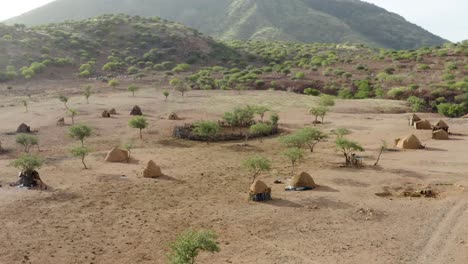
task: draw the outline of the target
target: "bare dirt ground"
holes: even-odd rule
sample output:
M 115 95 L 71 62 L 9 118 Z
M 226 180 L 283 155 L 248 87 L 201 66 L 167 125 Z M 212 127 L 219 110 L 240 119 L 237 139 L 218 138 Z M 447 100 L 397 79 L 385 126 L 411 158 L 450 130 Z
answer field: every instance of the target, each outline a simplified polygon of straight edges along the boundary
M 309 192 L 284 192 L 284 184 L 274 185 L 273 181 L 278 178 L 287 180 L 290 176 L 289 163 L 280 155 L 284 149 L 275 137 L 251 141 L 249 147 L 242 147 L 233 142 L 207 144 L 173 139 L 170 134 L 174 125 L 204 119 L 219 119 L 221 114 L 238 105 L 265 103 L 280 113 L 280 123 L 284 134 L 310 124 L 313 118 L 306 113 L 315 102 L 315 98 L 283 92 L 258 91 L 244 92 L 240 95 L 229 91 L 191 91 L 183 98 L 173 92 L 165 103 L 161 89 L 146 87 L 133 97 L 127 92 L 112 91 L 102 84 L 94 84 L 100 92 L 92 96 L 89 106 L 77 90 L 80 84 L 63 81 L 38 82 L 28 89 L 42 92 L 32 96 L 28 114 L 19 102 L 18 89 L 0 98 L 0 137 L 9 152 L 0 157 L 0 264 L 23 263 L 164 263 L 168 244 L 179 233 L 187 229 L 212 229 L 218 233 L 221 252 L 214 254 L 201 253 L 198 263 L 461 263 L 468 263 L 468 211 L 467 176 L 468 120 L 458 119 L 447 120 L 452 132 L 458 134 L 447 141 L 432 141 L 430 131 L 416 131 L 407 125 L 404 103 L 384 100 L 339 101 L 321 128 L 326 132 L 338 127 L 347 127 L 353 132 L 349 137 L 362 143 L 366 150 L 363 154 L 366 167 L 360 170 L 341 168 L 342 155 L 334 150 L 333 139 L 318 145 L 315 153 L 309 153 L 298 170 L 309 172 L 321 187 Z M 52 188 L 48 191 L 32 191 L 10 187 L 8 183 L 16 181 L 17 169 L 7 165 L 21 152 L 12 133 L 22 121 L 31 125 L 41 140 L 41 151 L 32 150 L 46 159 L 46 164 L 40 171 L 42 179 Z M 67 136 L 68 127 L 57 127 L 54 122 L 65 115 L 64 106 L 54 96 L 59 88 L 74 94 L 68 105 L 80 111 L 75 122 L 88 124 L 94 128 L 94 135 L 85 142 L 94 150 L 87 160 L 91 169 L 83 171 L 80 161 L 70 156 L 69 149 L 77 143 Z M 273 159 L 274 171 L 259 177 L 272 186 L 274 200 L 266 203 L 247 202 L 250 177 L 240 164 L 247 156 L 259 153 Z M 393 139 L 415 133 L 427 147 L 423 150 L 384 152 L 380 166 L 373 167 L 381 139 L 393 144 Z M 129 164 L 103 163 L 105 152 L 132 139 L 138 147 L 131 153 L 134 158 Z M 150 121 L 150 127 L 143 133 L 144 141 L 138 140 L 138 130 L 128 128 L 129 112 L 137 103 Z M 167 176 L 156 180 L 141 178 L 142 167 L 151 159 L 155 160 Z M 419 190 L 429 186 L 438 192 L 437 198 L 412 198 L 399 195 L 405 190 Z M 120 114 L 109 119 L 100 118 L 101 111 L 115 107 Z M 173 110 L 184 120 L 170 121 L 165 118 Z M 441 117 L 434 114 L 420 114 L 433 122 Z M 386 191 L 392 195 L 383 197 L 375 195 Z

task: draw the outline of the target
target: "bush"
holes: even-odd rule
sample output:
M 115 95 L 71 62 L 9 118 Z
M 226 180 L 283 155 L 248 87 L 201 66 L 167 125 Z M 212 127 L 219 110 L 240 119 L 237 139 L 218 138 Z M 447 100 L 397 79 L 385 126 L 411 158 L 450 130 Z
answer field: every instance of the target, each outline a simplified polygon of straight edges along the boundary
M 134 66 L 130 66 L 127 70 L 127 73 L 130 74 L 136 74 L 140 71 L 139 70 L 138 68 Z
M 466 108 L 465 104 L 456 104 L 446 103 L 442 103 L 437 106 L 438 113 L 439 113 L 445 116 L 454 118 L 457 117 L 463 116 L 466 112 Z
M 319 105 L 322 106 L 327 107 L 331 107 L 335 105 L 335 101 L 333 96 L 323 94 L 323 95 L 320 96 Z
M 304 72 L 298 72 L 295 74 L 295 78 L 298 79 L 304 79 L 305 77 L 305 76 Z
M 177 66 L 172 69 L 172 71 L 176 73 L 185 72 L 189 70 L 190 69 L 190 65 L 188 64 L 178 64 Z
M 170 244 L 171 252 L 167 255 L 169 264 L 191 264 L 195 263 L 195 259 L 198 255 L 200 250 L 204 250 L 210 252 L 219 252 L 219 247 L 215 241 L 217 237 L 215 233 L 211 231 L 187 231 L 182 234 L 178 236 L 174 242 Z
M 390 98 L 397 99 L 401 99 L 406 91 L 407 90 L 406 87 L 397 87 L 390 89 L 387 93 L 387 94 Z
M 223 118 L 230 126 L 235 127 L 246 127 L 250 125 L 253 121 L 255 113 L 253 108 L 251 107 L 246 107 L 242 108 L 235 108 L 233 112 L 226 112 L 223 117 Z
M 196 135 L 204 137 L 209 137 L 207 138 L 211 139 L 214 137 L 219 133 L 221 129 L 218 123 L 213 121 L 199 121 L 195 123 L 194 122 L 194 127 L 193 131 Z
M 407 100 L 407 101 L 411 106 L 413 112 L 420 112 L 424 110 L 426 106 L 426 102 L 425 100 L 415 96 L 410 96 Z
M 320 91 L 316 89 L 312 88 L 307 88 L 304 90 L 304 94 L 314 96 L 318 96 L 320 95 Z

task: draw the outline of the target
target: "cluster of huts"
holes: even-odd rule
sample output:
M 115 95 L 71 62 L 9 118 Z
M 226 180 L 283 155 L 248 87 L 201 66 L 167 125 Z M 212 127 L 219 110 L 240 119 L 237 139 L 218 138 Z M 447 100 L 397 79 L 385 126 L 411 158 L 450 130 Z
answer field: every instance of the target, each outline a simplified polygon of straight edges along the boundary
M 432 130 L 432 138 L 436 140 L 445 140 L 449 139 L 449 127 L 445 121 L 441 120 L 432 125 L 430 121 L 421 119 L 418 115 L 412 114 L 409 119 L 409 125 L 413 127 L 418 130 Z M 416 136 L 412 134 L 403 138 L 399 138 L 395 140 L 395 147 L 403 149 L 419 149 L 424 148 L 420 141 Z

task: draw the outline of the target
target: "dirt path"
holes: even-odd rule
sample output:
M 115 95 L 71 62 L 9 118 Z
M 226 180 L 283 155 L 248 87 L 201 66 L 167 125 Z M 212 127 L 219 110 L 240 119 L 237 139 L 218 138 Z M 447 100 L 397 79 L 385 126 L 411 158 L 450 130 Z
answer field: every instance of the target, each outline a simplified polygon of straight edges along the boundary
M 432 263 L 436 264 L 443 263 L 458 263 L 453 257 L 454 255 L 450 253 L 461 246 L 467 250 L 465 244 L 464 246 L 465 241 L 462 234 L 468 229 L 466 223 L 468 223 L 468 196 L 464 195 L 459 199 L 452 199 L 449 204 L 451 205 L 445 209 L 448 209 L 442 213 L 441 216 L 442 217 L 434 229 L 428 229 L 428 231 L 432 233 L 421 253 L 416 263 L 421 264 L 427 264 Z

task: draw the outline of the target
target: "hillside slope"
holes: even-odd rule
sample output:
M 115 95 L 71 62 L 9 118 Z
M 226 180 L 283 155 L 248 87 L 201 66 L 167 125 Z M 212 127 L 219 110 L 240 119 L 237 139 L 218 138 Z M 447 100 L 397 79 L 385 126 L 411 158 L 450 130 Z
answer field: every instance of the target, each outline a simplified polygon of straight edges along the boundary
M 362 43 L 382 47 L 398 49 L 408 49 L 424 46 L 431 46 L 443 44 L 447 41 L 407 21 L 402 17 L 371 4 L 357 0 L 291 0 L 287 1 L 275 0 L 134 0 L 84 0 L 80 1 L 68 0 L 58 0 L 47 5 L 7 21 L 9 24 L 18 23 L 33 25 L 87 18 L 108 13 L 121 13 L 151 17 L 156 16 L 179 22 L 195 28 L 206 34 L 225 39 L 237 39 L 276 40 L 302 42 L 345 42 Z
M 27 28 L 20 25 L 12 26 L 0 25 L 0 78 L 0 82 L 15 79 L 21 75 L 25 78 L 29 79 L 51 67 L 69 67 L 76 74 L 80 73 L 84 77 L 89 77 L 103 75 L 109 73 L 133 73 L 143 70 L 147 71 L 154 69 L 170 70 L 179 63 L 185 63 L 207 65 L 222 65 L 224 61 L 239 57 L 236 51 L 201 34 L 197 31 L 177 23 L 155 18 L 132 17 L 124 15 L 106 15 L 99 17 L 80 21 L 46 25 L 33 28 Z M 69 77 L 69 72 L 64 73 L 56 72 L 61 75 Z

